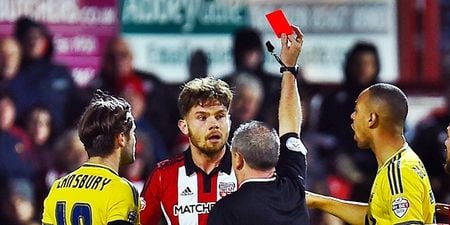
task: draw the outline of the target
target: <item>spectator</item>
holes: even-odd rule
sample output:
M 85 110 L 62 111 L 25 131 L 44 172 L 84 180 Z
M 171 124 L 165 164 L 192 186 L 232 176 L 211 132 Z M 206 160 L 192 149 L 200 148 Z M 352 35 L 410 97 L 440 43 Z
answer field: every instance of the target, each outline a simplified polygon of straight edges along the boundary
M 91 82 L 90 87 L 94 90 L 98 88 L 109 91 L 114 94 L 119 95 L 124 89 L 130 85 L 140 86 L 146 98 L 146 108 L 144 115 L 150 123 L 154 125 L 156 129 L 163 137 L 165 145 L 168 146 L 172 140 L 178 133 L 177 129 L 175 125 L 177 120 L 176 105 L 176 99 L 171 95 L 167 85 L 160 80 L 155 74 L 140 71 L 133 68 L 133 55 L 126 41 L 120 37 L 114 37 L 107 43 L 102 62 L 100 74 Z
M 39 208 L 35 207 L 35 202 L 33 192 L 34 188 L 32 183 L 27 180 L 19 180 L 15 179 L 9 183 L 9 187 L 10 187 L 12 191 L 9 197 L 11 199 L 19 224 L 24 225 L 37 225 L 39 224 L 36 219 L 35 215 Z
M 2 180 L 2 184 L 0 187 L 0 199 L 2 199 L 2 204 L 0 204 L 0 220 L 2 224 L 15 225 L 38 225 L 32 218 L 34 210 L 32 206 L 32 187 L 30 183 L 25 180 L 10 180 L 6 177 L 0 174 L 0 179 Z
M 130 83 L 125 85 L 120 95 L 124 98 L 131 104 L 132 108 L 132 112 L 136 122 L 137 127 L 136 131 L 138 136 L 142 136 L 147 142 L 145 150 L 151 157 L 154 160 L 147 162 L 149 167 L 148 169 L 152 169 L 156 162 L 166 159 L 168 156 L 168 152 L 163 139 L 160 134 L 148 120 L 144 113 L 145 113 L 147 108 L 146 95 L 141 83 Z M 139 147 L 139 138 L 137 144 Z
M 411 139 L 411 145 L 415 150 L 423 162 L 425 167 L 429 173 L 430 179 L 437 202 L 446 202 L 450 201 L 450 181 L 447 177 L 444 169 L 441 165 L 445 163 L 445 155 L 442 150 L 446 139 L 446 130 L 447 126 L 450 122 L 450 81 L 448 81 L 447 88 L 444 96 L 445 98 L 445 106 L 439 108 L 435 108 L 432 112 L 420 121 L 418 123 L 414 129 L 413 135 Z
M 133 116 L 134 116 L 137 128 L 136 129 L 136 135 L 137 139 L 136 148 L 136 159 L 134 163 L 121 168 L 121 174 L 133 183 L 140 193 L 141 192 L 146 179 L 152 169 L 156 166 L 156 162 L 166 159 L 168 155 L 164 141 L 159 133 L 148 121 L 144 115 L 146 107 L 145 94 L 139 83 L 134 83 L 126 86 L 120 95 L 130 103 Z
M 208 75 L 208 71 L 209 61 L 207 55 L 203 50 L 199 49 L 198 49 L 191 54 L 189 59 L 188 62 L 189 76 L 189 80 L 191 80 L 197 78 L 203 78 L 207 76 Z
M 353 132 L 349 126 L 350 122 L 349 115 L 354 111 L 354 101 L 362 90 L 377 82 L 380 69 L 380 65 L 377 48 L 372 44 L 363 42 L 358 42 L 347 52 L 343 67 L 344 73 L 344 80 L 342 86 L 337 90 L 330 93 L 324 93 L 314 96 L 311 103 L 311 128 L 324 139 L 318 149 L 320 157 L 324 159 L 330 172 L 327 181 L 329 187 L 336 187 L 329 190 L 330 194 L 336 197 L 361 201 L 366 200 L 369 196 L 370 185 L 375 175 L 377 166 L 375 161 L 370 152 L 362 151 L 358 151 L 357 147 L 353 140 Z
M 1 148 L 0 153 L 0 173 L 4 175 L 8 179 L 31 179 L 34 174 L 33 169 L 28 165 L 29 163 L 24 156 L 27 143 L 26 133 L 14 124 L 15 118 L 15 104 L 7 93 L 0 93 L 0 144 Z
M 248 122 L 257 118 L 264 96 L 264 92 L 262 84 L 259 80 L 252 75 L 248 74 L 240 74 L 233 79 L 233 83 L 230 84 L 234 89 L 234 98 L 230 107 L 231 121 L 232 121 L 230 133 L 234 133 L 235 130 L 243 123 Z M 231 136 L 228 140 L 231 141 Z
M 78 133 L 76 129 L 67 130 L 55 140 L 54 146 L 52 150 L 53 158 L 52 156 L 51 166 L 46 175 L 45 180 L 45 187 L 50 188 L 52 183 L 57 179 L 76 169 L 86 162 L 88 158 L 86 151 L 84 149 L 83 144 L 78 137 Z
M 21 17 L 15 21 L 14 36 L 19 42 L 21 49 L 21 60 L 19 72 L 15 78 L 11 81 L 10 88 L 13 98 L 16 104 L 19 122 L 24 123 L 26 117 L 25 113 L 32 107 L 36 105 L 42 105 L 49 109 L 56 133 L 62 131 L 66 125 L 66 115 L 68 112 L 68 104 L 72 104 L 70 100 L 75 92 L 75 85 L 68 70 L 65 66 L 57 64 L 52 60 L 53 46 L 51 35 L 45 26 L 38 22 L 26 17 Z
M 30 144 L 27 148 L 24 155 L 28 162 L 35 172 L 33 178 L 33 182 L 35 189 L 35 199 L 37 211 L 40 213 L 42 209 L 42 204 L 46 195 L 48 194 L 48 188 L 46 184 L 46 177 L 54 157 L 51 146 L 50 138 L 52 133 L 52 119 L 49 110 L 44 107 L 37 106 L 30 109 L 27 116 L 26 123 L 26 131 L 28 135 Z
M 0 40 L 0 90 L 8 87 L 9 83 L 16 75 L 19 69 L 21 53 L 20 55 L 20 49 L 19 45 L 15 39 L 11 37 L 2 37 Z
M 258 30 L 250 27 L 243 27 L 236 30 L 233 35 L 233 44 L 232 48 L 234 67 L 234 71 L 230 74 L 225 76 L 223 80 L 230 84 L 234 83 L 233 80 L 240 74 L 252 74 L 259 79 L 263 86 L 264 94 L 263 93 L 262 110 L 257 117 L 258 120 L 266 122 L 270 126 L 275 127 L 278 125 L 277 118 L 277 112 L 280 89 L 280 76 L 267 72 L 264 68 L 264 53 L 260 34 Z
M 3 224 L 6 221 L 13 219 L 18 219 L 15 221 L 10 221 L 11 225 L 15 223 L 22 225 L 22 222 L 32 220 L 33 216 L 35 199 L 34 186 L 32 182 L 35 172 L 33 168 L 29 166 L 30 161 L 26 160 L 25 153 L 27 144 L 27 140 L 25 132 L 14 125 L 15 117 L 15 107 L 13 102 L 7 93 L 0 93 L 0 176 L 4 182 L 4 186 L 11 189 L 7 198 L 2 198 L 4 207 L 2 210 L 8 210 L 15 218 L 8 218 L 10 215 L 3 215 L 5 220 L 1 220 Z M 17 188 L 27 187 L 27 195 L 16 194 Z

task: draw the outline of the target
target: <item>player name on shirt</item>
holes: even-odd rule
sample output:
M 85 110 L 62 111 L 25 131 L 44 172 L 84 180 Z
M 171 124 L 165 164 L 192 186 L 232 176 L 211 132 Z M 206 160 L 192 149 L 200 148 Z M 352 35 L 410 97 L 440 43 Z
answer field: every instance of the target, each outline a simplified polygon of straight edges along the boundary
M 108 185 L 111 181 L 111 179 L 96 175 L 80 174 L 73 174 L 67 176 L 58 182 L 57 189 L 62 188 L 76 188 L 95 189 L 99 189 L 101 192 L 107 184 Z

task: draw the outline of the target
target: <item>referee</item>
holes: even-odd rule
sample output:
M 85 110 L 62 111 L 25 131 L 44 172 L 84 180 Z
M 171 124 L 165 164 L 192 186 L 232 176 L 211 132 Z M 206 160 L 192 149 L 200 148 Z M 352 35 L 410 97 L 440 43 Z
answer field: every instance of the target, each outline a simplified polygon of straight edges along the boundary
M 296 77 L 296 64 L 303 42 L 303 35 L 297 27 L 292 27 L 297 36 L 283 34 L 281 38 L 281 59 L 285 66 L 281 70 L 283 74 L 281 85 L 281 94 L 279 106 L 279 138 L 275 131 L 265 126 L 262 122 L 254 121 L 243 124 L 235 131 L 231 146 L 233 168 L 235 172 L 239 187 L 237 191 L 225 197 L 216 203 L 208 218 L 208 224 L 215 225 L 245 224 L 250 225 L 280 225 L 309 224 L 309 218 L 305 202 L 306 149 L 299 138 L 302 116 L 300 105 L 300 99 L 297 88 Z

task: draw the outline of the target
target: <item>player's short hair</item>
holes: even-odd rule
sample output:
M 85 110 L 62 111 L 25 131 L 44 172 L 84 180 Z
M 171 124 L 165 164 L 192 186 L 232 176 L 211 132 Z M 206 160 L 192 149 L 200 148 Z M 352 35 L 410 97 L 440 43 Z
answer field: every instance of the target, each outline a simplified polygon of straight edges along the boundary
M 232 98 L 232 92 L 228 84 L 220 79 L 216 79 L 212 77 L 207 77 L 205 78 L 197 78 L 190 81 L 184 84 L 178 98 L 178 106 L 181 118 L 184 118 L 191 108 L 202 103 L 218 100 L 222 104 L 228 109 L 230 105 Z
M 405 123 L 408 111 L 408 107 L 407 98 L 403 91 L 397 87 L 393 85 L 385 83 L 378 83 L 369 87 L 368 90 L 370 94 L 370 98 L 376 101 L 382 102 L 387 105 L 388 111 L 388 118 L 396 125 L 403 127 Z
M 131 105 L 124 99 L 119 97 L 115 97 L 97 89 L 89 105 L 83 114 L 80 120 L 78 133 L 81 141 L 84 145 L 89 157 L 96 156 L 106 156 L 112 153 L 114 147 L 115 137 L 123 131 L 129 139 L 130 133 L 134 122 L 131 113 Z
M 280 152 L 280 140 L 275 130 L 268 127 L 262 122 L 256 121 L 251 121 L 240 125 L 238 129 L 234 133 L 231 144 L 232 147 L 232 151 L 236 151 L 242 154 L 245 160 L 252 169 L 266 170 L 274 168 L 277 164 Z

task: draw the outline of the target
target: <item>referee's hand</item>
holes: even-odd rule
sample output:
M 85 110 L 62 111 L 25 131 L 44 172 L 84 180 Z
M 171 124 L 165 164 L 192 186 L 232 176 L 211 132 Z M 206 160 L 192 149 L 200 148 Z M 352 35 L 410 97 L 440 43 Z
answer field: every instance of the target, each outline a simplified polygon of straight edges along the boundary
M 295 34 L 288 35 L 284 34 L 282 34 L 281 39 L 281 54 L 280 54 L 282 62 L 288 67 L 292 67 L 296 65 L 297 64 L 297 60 L 302 48 L 303 42 L 303 36 L 304 38 L 302 31 L 298 27 L 291 25 L 293 26 L 291 26 Z

